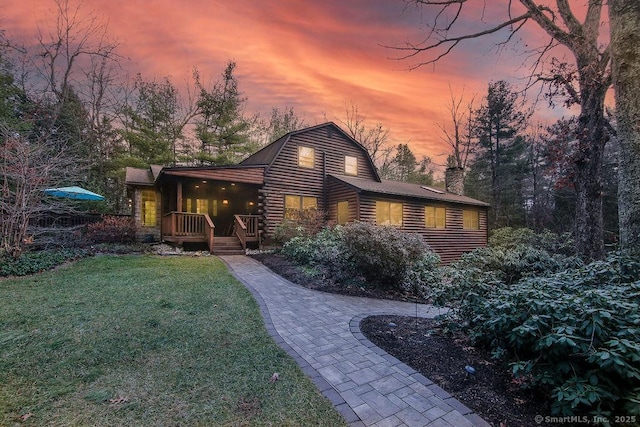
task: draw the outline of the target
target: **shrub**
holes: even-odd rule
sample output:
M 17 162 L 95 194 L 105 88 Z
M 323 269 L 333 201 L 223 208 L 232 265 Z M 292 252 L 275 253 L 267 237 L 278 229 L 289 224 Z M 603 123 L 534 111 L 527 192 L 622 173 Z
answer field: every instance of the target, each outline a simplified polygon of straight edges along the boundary
M 537 276 L 556 272 L 568 268 L 580 266 L 581 262 L 578 258 L 552 254 L 544 250 L 528 245 L 520 244 L 514 247 L 506 249 L 489 247 L 478 249 L 470 253 L 464 254 L 459 261 L 455 263 L 455 268 L 462 269 L 475 269 L 493 274 L 500 281 L 508 285 L 516 282 L 524 277 Z
M 315 209 L 305 209 L 294 213 L 292 218 L 285 219 L 276 226 L 272 237 L 273 242 L 277 245 L 282 246 L 290 240 L 296 237 L 304 237 L 309 238 L 313 236 L 323 229 L 325 223 L 324 218 L 324 213 Z
M 296 236 L 289 239 L 283 246 L 281 250 L 281 253 L 288 258 L 292 259 L 300 264 L 306 264 L 312 261 L 313 255 L 313 238 L 304 236 Z
M 441 288 L 442 276 L 439 266 L 441 259 L 437 253 L 430 251 L 426 251 L 420 259 L 411 264 L 410 268 L 407 269 L 402 281 L 402 286 L 406 291 L 410 291 L 426 300 L 432 300 L 437 290 Z
M 511 285 L 524 277 L 531 277 L 554 273 L 568 267 L 580 265 L 580 261 L 574 258 L 566 259 L 527 247 L 521 247 L 516 251 L 506 251 L 489 248 L 482 248 L 463 255 L 460 260 L 440 269 L 443 277 L 442 286 L 432 291 L 435 304 L 457 308 L 464 306 L 464 302 L 469 299 L 483 298 L 494 289 Z
M 442 269 L 444 279 L 441 287 L 434 290 L 434 300 L 437 304 L 455 307 L 460 307 L 462 302 L 469 299 L 483 298 L 491 291 L 497 287 L 509 286 L 527 277 L 543 277 L 567 269 L 578 268 L 584 264 L 578 257 L 552 253 L 544 249 L 544 247 L 553 247 L 558 237 L 549 236 L 552 233 L 545 233 L 545 237 L 538 239 L 527 229 L 522 229 L 516 233 L 512 233 L 509 229 L 500 229 L 492 242 L 492 246 L 478 249 L 462 255 L 461 259 Z M 522 243 L 526 241 L 535 242 L 535 245 Z
M 487 293 L 486 297 L 466 298 L 460 311 L 469 324 L 472 335 L 477 341 L 490 347 L 495 355 L 512 361 L 512 373 L 529 385 L 547 388 L 553 400 L 552 409 L 555 414 L 568 415 L 580 414 L 605 415 L 619 414 L 640 415 L 640 279 L 640 261 L 617 253 L 606 260 L 543 277 L 528 277 L 511 286 L 496 286 Z
M 431 294 L 435 284 L 440 281 L 438 266 L 440 259 L 438 255 L 430 251 L 419 235 L 406 233 L 388 226 L 377 226 L 366 223 L 356 222 L 341 226 L 327 227 L 313 236 L 296 236 L 285 243 L 281 251 L 283 255 L 294 260 L 299 264 L 313 267 L 336 282 L 363 277 L 368 285 L 390 287 L 395 289 L 416 291 L 425 296 Z
M 306 238 L 310 237 L 306 229 L 295 221 L 289 220 L 284 220 L 274 228 L 274 232 L 272 238 L 273 243 L 279 246 L 284 246 L 286 243 L 295 238 Z
M 523 245 L 548 252 L 552 254 L 570 256 L 575 252 L 574 241 L 570 233 L 556 234 L 549 231 L 538 233 L 528 228 L 520 228 L 516 229 L 509 227 L 504 227 L 492 231 L 491 235 L 488 240 L 488 247 L 496 249 L 509 250 Z
M 363 222 L 354 222 L 343 226 L 343 237 L 347 256 L 351 264 L 355 268 L 366 278 L 369 283 L 380 286 L 400 287 L 406 274 L 414 264 L 423 259 L 423 255 L 430 249 L 420 235 L 403 232 L 391 226 L 378 226 Z
M 123 243 L 135 241 L 136 233 L 137 228 L 133 219 L 129 217 L 109 216 L 105 216 L 101 222 L 87 224 L 86 238 L 93 243 L 112 243 L 116 242 Z
M 65 262 L 88 256 L 89 252 L 82 249 L 59 249 L 55 250 L 45 250 L 29 252 L 23 252 L 21 256 L 16 259 L 7 255 L 0 257 L 0 276 L 4 277 L 9 276 L 21 276 L 28 275 L 51 269 Z
M 352 270 L 348 265 L 347 257 L 343 240 L 342 226 L 337 225 L 333 227 L 327 227 L 323 229 L 314 236 L 310 237 L 295 237 L 285 243 L 281 251 L 284 256 L 294 260 L 299 264 L 303 265 L 308 264 L 326 271 L 336 280 L 340 280 L 347 276 Z

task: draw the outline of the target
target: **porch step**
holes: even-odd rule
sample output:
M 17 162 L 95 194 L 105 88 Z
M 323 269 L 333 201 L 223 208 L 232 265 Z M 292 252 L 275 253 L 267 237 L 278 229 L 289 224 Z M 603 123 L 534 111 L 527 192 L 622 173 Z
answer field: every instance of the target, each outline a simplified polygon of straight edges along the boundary
M 242 247 L 241 243 L 237 237 L 215 237 L 214 242 L 213 255 L 244 255 L 245 251 Z

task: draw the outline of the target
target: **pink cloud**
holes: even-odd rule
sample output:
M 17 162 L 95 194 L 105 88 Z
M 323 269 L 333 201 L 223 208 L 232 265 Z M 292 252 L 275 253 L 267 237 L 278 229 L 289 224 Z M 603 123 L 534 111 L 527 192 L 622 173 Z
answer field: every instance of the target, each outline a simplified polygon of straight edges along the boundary
M 424 17 L 396 2 L 385 0 L 324 1 L 276 0 L 239 0 L 232 2 L 220 0 L 186 0 L 122 1 L 92 0 L 85 3 L 108 20 L 111 35 L 121 41 L 121 54 L 132 60 L 124 66 L 133 74 L 140 71 L 145 78 L 170 76 L 175 80 L 184 80 L 196 66 L 203 77 L 217 79 L 229 59 L 236 60 L 241 88 L 249 100 L 249 109 L 267 113 L 271 108 L 292 106 L 310 122 L 320 122 L 326 118 L 344 118 L 345 104 L 354 102 L 373 124 L 380 122 L 391 129 L 395 144 L 408 142 L 417 155 L 428 155 L 442 162 L 448 149 L 442 142 L 436 124 L 442 122 L 449 96 L 449 85 L 458 92 L 483 94 L 490 80 L 513 77 L 524 60 L 509 48 L 493 55 L 490 40 L 476 40 L 465 44 L 435 67 L 425 67 L 409 72 L 410 62 L 391 60 L 399 54 L 380 45 L 399 45 L 411 38 L 416 41 L 424 27 L 420 22 Z M 0 23 L 10 36 L 33 37 L 37 23 L 45 23 L 54 4 L 38 0 L 9 0 L 0 7 Z M 501 12 L 496 2 L 483 2 L 491 4 L 483 11 L 474 8 L 465 18 L 469 25 L 482 25 L 482 12 L 488 21 Z M 539 33 L 531 30 L 527 35 L 539 37 Z

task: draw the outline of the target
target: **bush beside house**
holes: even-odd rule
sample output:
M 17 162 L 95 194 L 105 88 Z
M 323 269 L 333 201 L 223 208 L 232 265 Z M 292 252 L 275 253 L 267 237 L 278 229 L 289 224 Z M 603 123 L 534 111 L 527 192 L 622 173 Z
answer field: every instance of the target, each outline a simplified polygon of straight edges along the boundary
M 439 279 L 436 273 L 440 258 L 433 252 L 419 235 L 403 232 L 392 226 L 379 226 L 364 222 L 355 221 L 342 226 L 338 225 L 325 228 L 313 236 L 297 236 L 286 242 L 282 248 L 282 254 L 301 264 L 305 264 L 321 270 L 336 281 L 360 279 L 362 286 L 371 286 L 400 291 L 414 291 L 414 283 L 418 280 L 429 286 L 433 286 Z

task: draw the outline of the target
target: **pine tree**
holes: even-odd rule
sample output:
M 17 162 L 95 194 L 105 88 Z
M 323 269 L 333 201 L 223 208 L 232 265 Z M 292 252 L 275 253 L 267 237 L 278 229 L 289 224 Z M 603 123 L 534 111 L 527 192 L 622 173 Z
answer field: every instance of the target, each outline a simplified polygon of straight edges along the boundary
M 527 116 L 518 106 L 518 96 L 505 80 L 489 83 L 487 95 L 482 105 L 475 113 L 473 130 L 477 141 L 475 149 L 475 157 L 468 183 L 480 181 L 483 185 L 470 190 L 468 194 L 490 202 L 492 207 L 490 214 L 490 226 L 494 227 L 519 225 L 524 225 L 524 200 L 522 192 L 522 185 L 527 168 L 524 141 L 519 133 L 524 127 Z
M 250 139 L 251 121 L 245 118 L 243 110 L 246 99 L 239 90 L 239 83 L 234 74 L 236 63 L 231 60 L 222 74 L 222 80 L 214 84 L 211 89 L 207 89 L 201 82 L 196 72 L 195 79 L 200 92 L 198 102 L 199 115 L 196 121 L 196 135 L 200 144 L 200 149 L 196 157 L 201 164 L 210 164 L 223 165 L 236 163 L 248 154 L 252 153 L 257 148 Z

